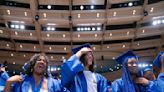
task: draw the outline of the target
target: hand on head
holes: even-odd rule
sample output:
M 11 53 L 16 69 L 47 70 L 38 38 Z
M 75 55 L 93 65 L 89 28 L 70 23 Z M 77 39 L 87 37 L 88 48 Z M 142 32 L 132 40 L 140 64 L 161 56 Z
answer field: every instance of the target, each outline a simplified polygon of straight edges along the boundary
M 83 48 L 79 50 L 76 54 L 76 56 L 80 58 L 82 55 L 87 53 L 88 52 L 92 51 L 92 49 L 87 47 L 83 47 Z

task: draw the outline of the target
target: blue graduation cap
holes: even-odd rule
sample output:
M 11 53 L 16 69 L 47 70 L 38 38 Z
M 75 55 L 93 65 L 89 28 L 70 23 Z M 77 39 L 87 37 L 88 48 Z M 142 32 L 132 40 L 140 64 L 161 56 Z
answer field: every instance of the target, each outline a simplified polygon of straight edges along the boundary
M 144 74 L 144 72 L 149 71 L 153 71 L 153 68 L 150 66 L 146 66 L 148 67 L 143 67 L 145 68 L 141 69 L 141 76 L 145 75 Z
M 28 62 L 26 63 L 22 66 L 22 68 L 25 72 L 30 66 L 29 62 Z
M 132 51 L 128 51 L 124 53 L 117 57 L 116 60 L 118 63 L 123 64 L 123 61 L 124 63 L 125 59 L 130 58 L 138 58 Z
M 91 44 L 89 43 L 85 43 L 87 44 L 83 44 L 79 46 L 72 49 L 73 54 L 77 53 L 81 48 L 86 47 L 91 48 Z
M 162 55 L 164 52 L 160 51 L 156 58 L 154 59 L 153 64 L 158 67 L 160 68 L 161 67 L 161 63 Z
M 4 67 L 4 65 L 2 64 L 0 64 L 0 68 Z

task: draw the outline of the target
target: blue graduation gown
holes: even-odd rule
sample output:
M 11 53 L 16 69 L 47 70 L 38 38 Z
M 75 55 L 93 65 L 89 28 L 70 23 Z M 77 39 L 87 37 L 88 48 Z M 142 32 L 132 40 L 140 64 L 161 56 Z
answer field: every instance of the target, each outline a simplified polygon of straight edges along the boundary
M 61 81 L 63 86 L 67 88 L 70 92 L 87 92 L 87 84 L 86 79 L 83 72 L 84 68 L 84 67 L 79 59 L 76 55 L 74 55 L 70 57 L 69 60 L 64 63 L 61 68 Z M 97 92 L 107 92 L 108 87 L 107 82 L 107 81 L 104 77 L 97 73 L 95 74 L 96 76 L 97 88 Z
M 32 77 L 26 76 L 24 76 L 24 78 L 22 82 L 23 83 L 16 83 L 12 85 L 13 87 L 12 88 L 12 92 L 28 92 L 29 88 L 30 84 L 31 86 L 30 79 Z M 63 92 L 62 89 L 62 87 L 59 81 L 54 79 L 50 77 L 48 77 L 48 92 Z
M 4 89 L 4 87 L 8 78 L 9 78 L 9 76 L 7 72 L 1 72 L 0 75 L 0 92 L 2 92 Z
M 155 81 L 149 81 L 147 86 L 139 85 L 138 85 L 141 92 L 159 92 L 157 86 L 157 82 Z M 125 84 L 124 84 L 122 78 L 115 80 L 112 84 L 112 92 L 124 92 L 123 89 L 124 85 L 127 85 Z M 130 89 L 130 88 L 129 87 L 129 89 Z
M 158 87 L 160 91 L 160 92 L 164 92 L 164 73 L 160 73 L 158 76 L 157 81 Z

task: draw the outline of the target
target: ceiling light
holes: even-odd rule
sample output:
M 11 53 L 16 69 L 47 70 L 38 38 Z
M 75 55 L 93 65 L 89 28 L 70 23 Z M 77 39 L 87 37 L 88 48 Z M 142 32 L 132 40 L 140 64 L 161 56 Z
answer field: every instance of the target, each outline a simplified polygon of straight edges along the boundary
M 51 27 L 47 27 L 47 31 L 50 31 L 51 29 Z
M 162 20 L 162 23 L 164 23 L 164 20 Z
M 24 25 L 20 25 L 20 29 L 25 29 L 25 26 Z
M 65 52 L 67 49 L 65 46 L 64 48 Z
M 157 23 L 160 24 L 161 22 L 161 20 L 158 20 Z
M 80 38 L 80 34 L 78 34 L 78 38 Z
M 63 34 L 63 38 L 67 37 L 65 36 L 67 35 Z
M 97 30 L 100 31 L 101 29 L 101 27 L 97 27 Z
M 95 31 L 95 27 L 92 27 L 92 31 Z
M 53 31 L 56 29 L 53 27 L 50 29 Z
M 135 15 L 136 11 L 137 10 L 133 10 L 133 15 Z
M 80 9 L 83 10 L 84 8 L 83 4 L 82 6 L 81 4 Z
M 87 28 L 89 32 L 91 29 L 90 27 Z
M 96 37 L 97 37 L 97 34 L 93 35 Z
M 65 59 L 64 55 L 63 57 L 62 55 L 62 59 Z
M 26 57 L 25 53 L 23 56 Z
M 97 13 L 97 18 L 101 16 L 99 15 L 101 14 Z
M 97 49 L 95 48 L 97 47 L 93 47 L 93 50 Z
M 150 10 L 150 12 L 153 12 L 154 8 L 152 7 Z
M 15 62 L 12 63 L 15 64 Z
M 82 31 L 85 29 L 82 27 L 81 30 Z
M 19 25 L 15 25 L 15 28 L 18 29 L 19 29 Z
M 21 48 L 24 46 L 20 45 L 20 49 Z
M 10 15 L 10 10 L 7 10 L 8 15 Z
M 87 30 L 87 27 L 85 27 L 84 30 Z
M 112 57 L 113 61 L 115 58 L 116 57 Z
M 13 28 L 16 26 L 12 24 L 11 23 L 10 27 Z
M 153 25 L 157 25 L 157 21 L 153 21 Z
M 6 44 L 7 47 L 9 47 L 9 44 Z
M 3 30 L 0 29 L 0 34 L 3 34 Z
M 106 47 L 109 48 L 109 46 Z
M 78 26 L 77 31 L 80 31 L 80 28 Z
M 140 44 L 141 43 L 137 43 L 138 47 Z
M 125 48 L 126 46 L 127 45 L 123 45 L 122 48 Z
M 94 5 L 91 5 L 90 8 L 93 9 L 94 9 Z
M 142 30 L 142 33 L 145 33 L 145 30 Z
M 44 18 L 46 18 L 46 13 L 43 13 Z
M 51 59 L 53 59 L 53 56 L 51 56 Z
M 18 34 L 15 30 L 15 35 L 19 35 Z
M 47 25 L 50 25 L 53 26 L 58 24 L 52 23 L 47 23 Z M 46 14 L 46 13 L 45 12 L 45 14 Z
M 113 16 L 116 16 L 117 13 L 115 12 L 114 11 Z
M 24 12 L 24 15 L 27 16 L 27 12 Z
M 112 33 L 110 33 L 110 36 L 112 36 Z
M 50 50 L 53 48 L 49 47 L 49 51 Z
M 130 32 L 128 30 L 127 34 L 128 36 Z
M 50 34 L 47 34 L 47 37 L 50 37 Z
M 11 54 L 12 58 L 14 55 L 12 52 Z
M 32 33 L 30 33 L 30 36 L 32 36 Z
M 34 46 L 34 49 L 36 49 L 36 46 Z
M 128 2 L 128 6 L 133 6 L 133 3 L 131 1 L 129 4 Z
M 80 14 L 78 14 L 78 18 L 80 18 Z
M 51 5 L 48 5 L 47 8 L 50 9 L 51 9 Z

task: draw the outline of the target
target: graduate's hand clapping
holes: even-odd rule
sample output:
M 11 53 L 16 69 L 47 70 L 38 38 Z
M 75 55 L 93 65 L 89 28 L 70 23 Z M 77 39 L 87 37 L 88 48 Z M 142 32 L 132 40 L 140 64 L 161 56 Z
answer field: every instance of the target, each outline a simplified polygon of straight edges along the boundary
M 146 86 L 148 85 L 148 80 L 146 78 L 142 77 L 138 78 L 134 81 L 138 84 L 142 84 Z

